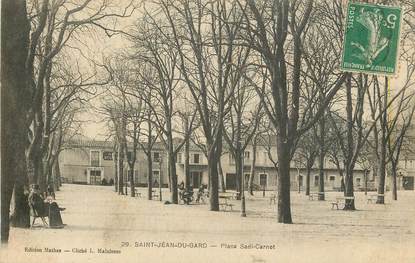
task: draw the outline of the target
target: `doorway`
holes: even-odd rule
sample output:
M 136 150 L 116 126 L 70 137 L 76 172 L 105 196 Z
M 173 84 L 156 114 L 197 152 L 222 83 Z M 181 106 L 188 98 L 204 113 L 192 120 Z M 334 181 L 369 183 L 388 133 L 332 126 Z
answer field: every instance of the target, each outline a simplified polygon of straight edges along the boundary
M 91 185 L 101 185 L 102 179 L 101 180 L 102 175 L 101 170 L 90 170 L 89 173 L 89 179 L 88 183 Z
M 197 171 L 192 171 L 194 172 L 190 172 L 190 180 L 193 187 L 194 188 L 199 188 L 201 183 L 202 173 L 203 172 Z
M 403 189 L 406 190 L 414 190 L 414 177 L 410 176 L 403 176 L 402 181 Z
M 225 185 L 226 183 L 226 189 L 229 190 L 236 190 L 236 175 L 233 173 L 226 173 L 226 180 Z

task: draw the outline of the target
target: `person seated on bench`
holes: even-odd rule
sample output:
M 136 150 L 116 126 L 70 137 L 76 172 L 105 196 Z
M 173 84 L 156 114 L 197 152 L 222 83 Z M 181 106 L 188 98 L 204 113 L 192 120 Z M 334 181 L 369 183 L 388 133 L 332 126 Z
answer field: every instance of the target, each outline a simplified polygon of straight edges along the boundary
M 39 185 L 32 185 L 30 193 L 28 199 L 29 203 L 37 213 L 37 216 L 42 217 L 49 217 L 49 226 L 53 228 L 63 228 L 64 226 L 61 216 L 60 212 L 66 209 L 59 207 L 57 203 L 53 199 L 50 195 L 44 200 L 39 190 Z
M 54 199 L 55 199 L 55 195 L 54 188 L 52 184 L 49 184 L 47 190 L 47 196 L 45 197 L 50 196 Z
M 199 203 L 200 199 L 203 197 L 204 193 L 204 188 L 205 188 L 203 184 L 201 184 L 198 190 L 198 192 L 196 202 Z

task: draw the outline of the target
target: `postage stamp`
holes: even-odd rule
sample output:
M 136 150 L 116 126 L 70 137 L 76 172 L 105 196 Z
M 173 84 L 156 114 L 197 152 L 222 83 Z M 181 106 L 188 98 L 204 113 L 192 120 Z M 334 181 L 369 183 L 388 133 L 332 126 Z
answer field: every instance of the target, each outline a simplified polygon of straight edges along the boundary
M 345 34 L 341 66 L 341 70 L 352 72 L 361 72 L 370 74 L 387 75 L 395 75 L 397 72 L 397 61 L 399 49 L 402 11 L 401 7 L 395 7 L 371 4 L 353 2 L 349 2 L 348 6 L 345 29 Z

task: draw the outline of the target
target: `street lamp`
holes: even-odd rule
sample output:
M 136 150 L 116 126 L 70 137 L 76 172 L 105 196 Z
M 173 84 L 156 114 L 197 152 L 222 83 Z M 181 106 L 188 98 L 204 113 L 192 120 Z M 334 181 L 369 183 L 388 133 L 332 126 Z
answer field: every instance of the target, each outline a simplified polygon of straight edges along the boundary
M 160 171 L 159 172 L 159 200 L 161 203 L 162 199 L 162 191 L 161 187 L 162 183 L 162 158 L 160 153 L 159 160 L 159 167 Z
M 241 157 L 241 167 L 242 181 L 241 198 L 241 217 L 246 217 L 246 210 L 245 193 L 245 184 L 244 167 L 244 152 L 242 152 Z M 241 141 L 238 141 L 239 145 L 239 149 L 241 150 Z

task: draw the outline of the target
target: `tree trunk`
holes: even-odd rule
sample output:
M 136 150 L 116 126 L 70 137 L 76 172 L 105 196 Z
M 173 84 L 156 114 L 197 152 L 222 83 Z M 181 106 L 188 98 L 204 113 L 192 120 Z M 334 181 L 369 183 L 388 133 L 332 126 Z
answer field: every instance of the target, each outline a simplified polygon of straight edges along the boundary
M 379 179 L 378 194 L 376 204 L 384 204 L 385 183 L 386 177 L 386 163 L 387 133 L 387 128 L 388 122 L 387 124 L 388 91 L 388 81 L 386 76 L 385 79 L 385 85 L 384 92 L 383 109 L 382 118 L 380 121 L 381 127 L 380 158 L 378 165 L 379 165 Z
M 29 104 L 28 87 L 29 75 L 25 68 L 25 63 L 28 52 L 28 48 L 30 28 L 27 20 L 26 7 L 26 1 L 22 0 L 16 1 L 2 1 L 1 16 L 1 30 L 2 34 L 1 41 L 1 126 L 1 229 L 1 243 L 7 243 L 9 236 L 9 222 L 10 204 L 16 178 L 22 176 L 22 170 L 20 164 L 24 160 L 27 137 L 27 131 L 25 122 L 26 118 L 26 110 L 25 106 Z
M 241 150 L 237 148 L 235 154 L 235 167 L 236 185 L 236 189 L 237 193 L 236 198 L 237 200 L 241 200 L 241 196 L 240 194 L 242 190 L 242 183 L 243 169 L 242 165 L 243 161 L 242 162 L 243 155 L 241 158 Z
M 222 193 L 225 193 L 226 191 L 225 179 L 224 176 L 222 167 L 221 162 L 221 160 L 219 160 L 218 163 L 218 172 L 220 180 L 221 190 Z
M 306 171 L 306 184 L 305 195 L 308 196 L 310 195 L 310 181 L 311 171 L 311 167 L 308 165 L 307 164 Z
M 254 138 L 253 141 L 253 147 L 252 158 L 251 169 L 249 179 L 249 185 L 248 183 L 249 191 L 250 195 L 253 195 L 253 185 L 255 173 L 256 167 L 256 150 L 257 152 L 256 138 Z
M 129 178 L 130 180 L 130 195 L 131 197 L 135 197 L 135 188 L 134 171 L 135 165 L 134 160 L 133 162 L 130 166 L 130 176 L 129 174 L 130 178 Z
M 15 227 L 26 228 L 30 228 L 30 209 L 28 205 L 28 183 L 27 170 L 25 159 L 25 154 L 22 152 L 16 152 L 16 160 L 22 160 L 18 162 L 15 167 L 18 172 L 16 178 L 15 184 L 13 189 L 12 202 L 12 206 L 13 208 L 11 214 L 11 225 Z
M 325 130 L 325 116 L 323 115 L 320 120 L 319 123 L 319 128 L 320 136 L 319 141 L 320 145 L 319 164 L 319 187 L 318 200 L 323 201 L 325 200 L 325 196 L 324 192 L 325 190 L 324 186 L 325 182 L 324 168 L 325 150 L 325 135 L 326 137 Z
M 176 159 L 174 155 L 173 142 L 171 137 L 171 139 L 169 144 L 168 161 L 169 171 L 171 179 L 171 202 L 174 204 L 178 204 L 178 183 L 176 171 Z
M 392 172 L 391 170 L 392 180 L 392 200 L 397 200 L 397 167 L 396 162 L 392 160 L 391 162 L 392 166 Z
M 190 171 L 189 167 L 190 151 L 190 140 L 188 136 L 184 139 L 186 140 L 185 143 L 184 162 L 184 166 L 185 184 L 185 188 L 188 189 L 190 188 Z M 188 127 L 188 125 L 187 118 L 185 119 L 186 123 L 186 127 Z
M 152 200 L 152 194 L 153 188 L 152 190 L 153 176 L 153 165 L 152 160 L 151 151 L 150 149 L 147 155 L 147 159 L 148 179 L 147 184 L 148 182 L 148 200 Z
M 118 155 L 118 151 L 117 153 L 114 149 L 114 184 L 115 192 L 118 192 L 118 160 L 119 156 Z
M 59 156 L 57 156 L 53 166 L 54 172 L 55 181 L 54 184 L 54 190 L 56 191 L 60 191 L 61 174 L 60 171 L 59 160 Z
M 209 187 L 209 195 L 210 211 L 219 211 L 218 179 L 218 158 L 221 158 L 217 156 L 215 151 L 211 151 L 211 152 L 208 156 L 208 165 Z M 208 145 L 208 149 L 210 149 L 210 145 Z
M 279 175 L 277 179 L 278 183 L 278 215 L 277 213 L 279 223 L 284 223 L 291 224 L 292 222 L 290 203 L 290 157 L 289 159 L 290 153 L 289 148 L 286 141 L 285 143 L 280 137 L 277 143 L 278 147 L 278 162 L 279 166 L 278 173 Z
M 120 144 L 118 147 L 118 166 L 118 193 L 122 195 L 124 194 L 124 187 L 123 189 L 124 182 L 123 178 L 124 172 L 124 154 L 122 148 L 121 150 L 122 146 Z
M 378 194 L 376 203 L 379 204 L 384 204 L 385 183 L 386 175 L 386 149 L 382 146 L 380 157 L 379 164 L 378 163 L 379 171 L 379 179 L 378 190 L 377 192 Z
M 345 187 L 345 197 L 354 197 L 353 175 L 353 169 L 348 168 L 347 170 L 346 168 Z M 346 199 L 345 202 L 344 210 L 356 210 L 355 205 L 355 200 L 353 199 Z
M 146 151 L 147 159 L 148 179 L 147 184 L 148 182 L 148 200 L 152 200 L 152 194 L 153 188 L 152 190 L 153 178 L 153 168 L 152 155 L 151 153 L 153 140 L 152 135 L 152 131 L 151 114 L 149 110 L 147 118 L 148 117 L 147 123 L 148 127 L 147 147 Z
M 39 161 L 40 163 L 38 167 L 39 167 L 39 173 L 38 182 L 41 193 L 47 192 L 47 182 L 48 184 L 47 177 L 47 166 L 46 162 L 43 161 L 43 158 Z
M 30 228 L 30 209 L 28 203 L 28 189 L 26 184 L 17 179 L 14 188 L 12 199 L 13 204 L 13 208 L 11 213 L 10 222 L 13 227 L 26 228 Z

